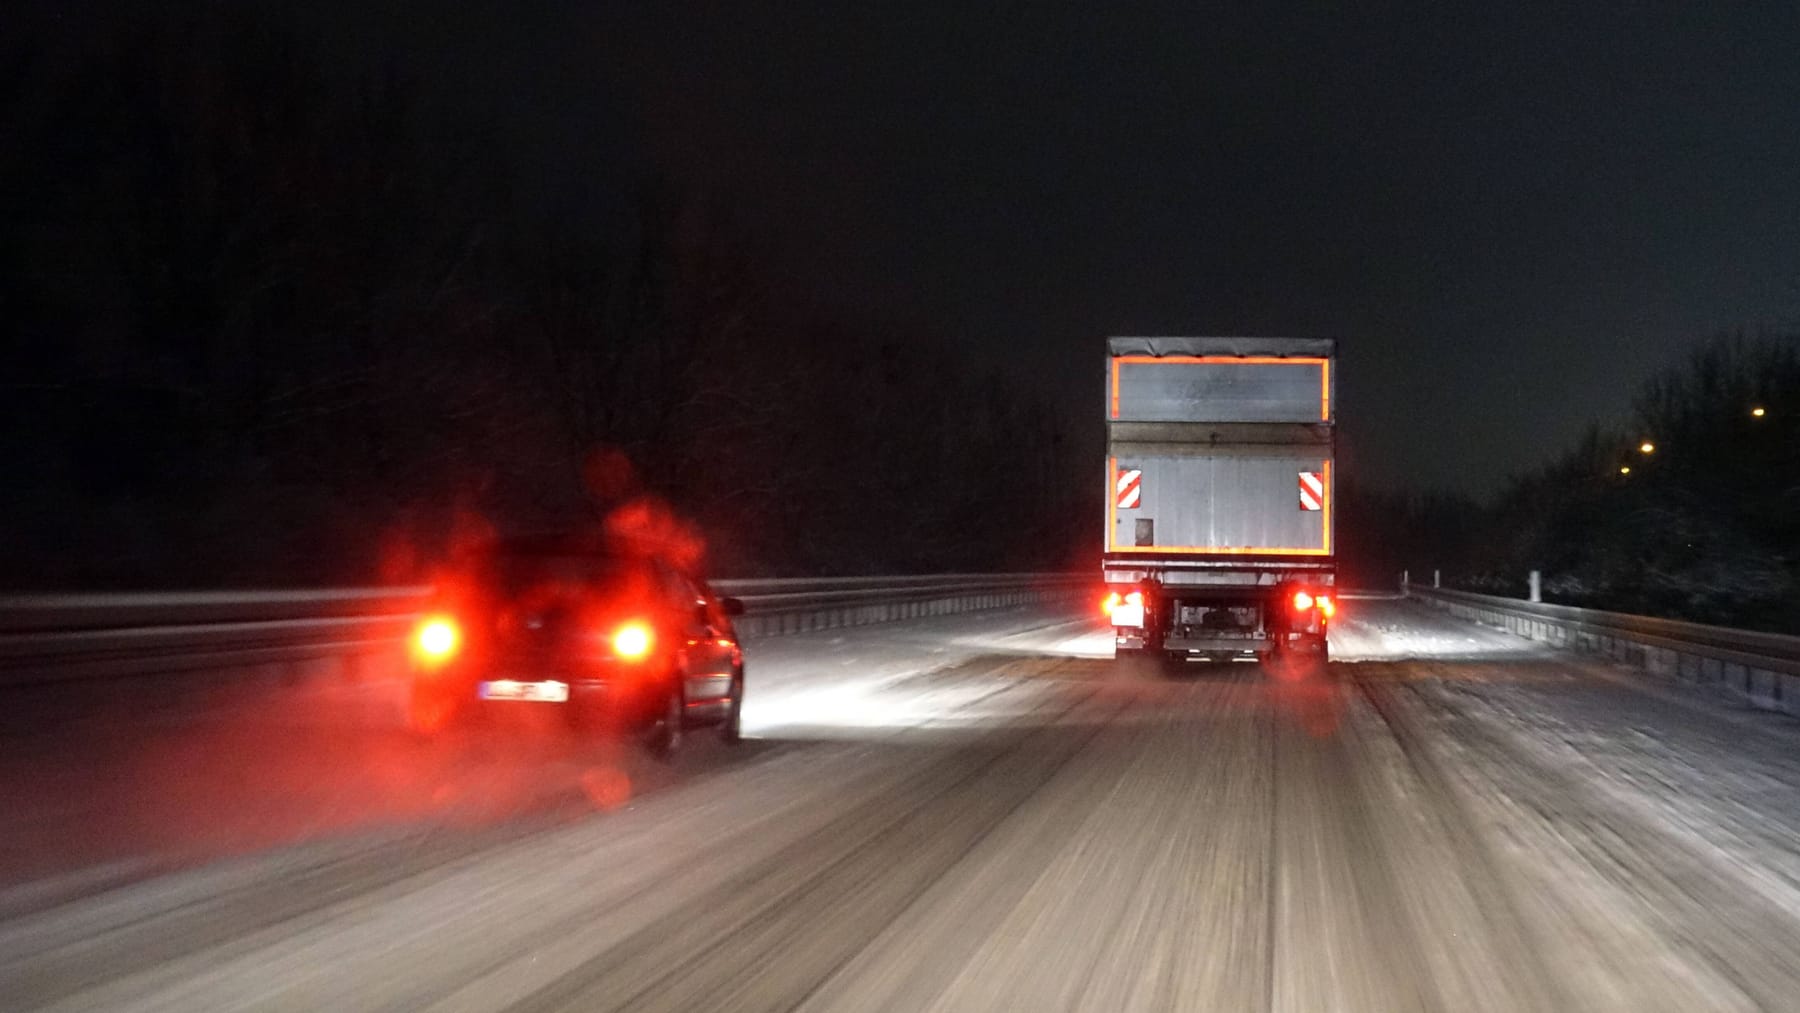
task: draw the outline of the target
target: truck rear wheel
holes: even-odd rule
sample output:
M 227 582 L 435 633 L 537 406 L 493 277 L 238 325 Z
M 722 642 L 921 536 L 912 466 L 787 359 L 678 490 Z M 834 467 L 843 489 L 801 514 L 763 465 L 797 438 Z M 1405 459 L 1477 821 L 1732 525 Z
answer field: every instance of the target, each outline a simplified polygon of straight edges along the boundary
M 1328 643 L 1321 639 L 1309 638 L 1293 642 L 1278 640 L 1264 659 L 1267 671 L 1283 674 L 1288 677 L 1310 677 L 1325 674 L 1329 658 Z
M 1115 648 L 1114 668 L 1122 674 L 1137 677 L 1153 675 L 1160 652 L 1139 648 Z

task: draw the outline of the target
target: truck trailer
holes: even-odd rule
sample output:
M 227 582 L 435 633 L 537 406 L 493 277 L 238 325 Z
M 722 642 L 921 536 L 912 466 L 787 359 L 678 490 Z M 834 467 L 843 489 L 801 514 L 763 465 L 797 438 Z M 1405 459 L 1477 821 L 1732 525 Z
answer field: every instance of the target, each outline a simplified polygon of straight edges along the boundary
M 1334 515 L 1335 341 L 1328 339 L 1212 337 L 1116 337 L 1108 339 L 1106 390 L 1107 440 L 1104 575 L 1117 659 L 1326 660 L 1328 627 L 1335 609 Z

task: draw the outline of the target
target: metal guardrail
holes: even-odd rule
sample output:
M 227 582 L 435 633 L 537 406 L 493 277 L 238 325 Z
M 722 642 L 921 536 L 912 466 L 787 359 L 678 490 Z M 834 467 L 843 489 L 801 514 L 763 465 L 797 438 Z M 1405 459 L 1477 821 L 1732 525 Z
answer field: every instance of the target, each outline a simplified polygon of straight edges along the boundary
M 19 595 L 0 595 L 0 686 L 147 676 L 337 658 L 353 669 L 365 659 L 393 654 L 430 596 L 430 587 L 401 588 Z M 716 592 L 744 600 L 747 613 L 739 622 L 742 634 L 765 636 L 988 608 L 1070 595 L 1096 585 L 1095 577 L 1060 574 L 952 574 L 897 577 L 713 581 Z
M 1438 588 L 1408 587 L 1408 595 L 1453 613 L 1539 641 L 1609 659 L 1689 681 L 1716 684 L 1762 707 L 1800 714 L 1800 637 L 1750 631 L 1659 618 L 1524 601 Z
M 429 588 L 294 591 L 172 592 L 0 596 L 0 685 L 141 676 L 272 663 L 296 663 L 325 658 L 357 659 L 402 641 Z

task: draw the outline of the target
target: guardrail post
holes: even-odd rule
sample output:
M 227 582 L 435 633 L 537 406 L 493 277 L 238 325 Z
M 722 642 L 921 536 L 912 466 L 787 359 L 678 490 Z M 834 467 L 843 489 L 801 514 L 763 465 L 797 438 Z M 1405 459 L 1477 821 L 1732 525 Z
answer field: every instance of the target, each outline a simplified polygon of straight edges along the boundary
M 1529 573 L 1529 601 L 1535 603 L 1541 603 L 1542 599 L 1541 592 L 1541 571 L 1533 569 Z
M 1441 571 L 1437 569 L 1433 569 L 1433 588 L 1441 588 Z

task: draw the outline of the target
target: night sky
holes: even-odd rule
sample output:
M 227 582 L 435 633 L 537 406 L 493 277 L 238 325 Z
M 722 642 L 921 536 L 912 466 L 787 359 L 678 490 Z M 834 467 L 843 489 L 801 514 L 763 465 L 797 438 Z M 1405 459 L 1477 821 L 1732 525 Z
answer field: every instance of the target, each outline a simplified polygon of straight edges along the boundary
M 1100 343 L 1107 334 L 1260 334 L 1340 337 L 1343 452 L 1351 474 L 1383 483 L 1483 491 L 1567 446 L 1590 420 L 1623 420 L 1636 383 L 1718 329 L 1792 326 L 1800 307 L 1800 5 L 1560 4 L 1529 12 L 1508 4 L 1356 5 L 1356 11 L 1271 12 L 1234 5 L 844 5 L 656 3 L 402 5 L 388 14 L 451 103 L 472 103 L 507 122 L 527 194 L 555 205 L 591 199 L 646 171 L 662 172 L 728 202 L 776 275 L 858 320 L 892 320 L 965 349 L 973 366 L 1007 363 L 1100 414 Z

